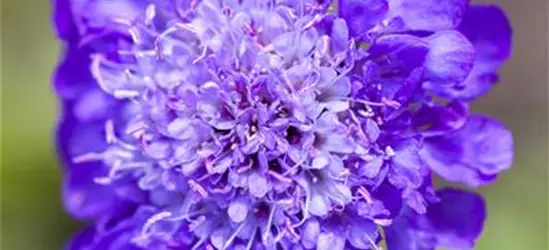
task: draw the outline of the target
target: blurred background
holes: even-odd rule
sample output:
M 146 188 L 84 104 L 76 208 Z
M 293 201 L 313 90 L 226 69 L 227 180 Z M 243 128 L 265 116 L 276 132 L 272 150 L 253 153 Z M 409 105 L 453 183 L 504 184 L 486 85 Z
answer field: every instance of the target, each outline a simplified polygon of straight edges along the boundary
M 59 58 L 60 45 L 54 36 L 50 21 L 51 1 L 23 0 L 0 0 L 2 5 L 1 20 L 1 146 L 1 250 L 45 250 L 62 249 L 64 242 L 80 226 L 64 214 L 60 199 L 60 186 L 62 174 L 59 170 L 53 144 L 53 132 L 58 106 L 50 86 L 51 72 Z M 475 110 L 496 117 L 502 121 L 514 132 L 516 152 L 514 168 L 503 174 L 495 185 L 484 187 L 479 190 L 486 196 L 489 214 L 484 234 L 476 249 L 485 250 L 493 249 L 504 250 L 526 249 L 530 250 L 547 249 L 547 176 L 547 124 L 547 54 L 547 0 L 494 0 L 481 2 L 497 2 L 507 11 L 515 30 L 514 56 L 502 71 L 502 81 L 490 94 L 475 104 Z

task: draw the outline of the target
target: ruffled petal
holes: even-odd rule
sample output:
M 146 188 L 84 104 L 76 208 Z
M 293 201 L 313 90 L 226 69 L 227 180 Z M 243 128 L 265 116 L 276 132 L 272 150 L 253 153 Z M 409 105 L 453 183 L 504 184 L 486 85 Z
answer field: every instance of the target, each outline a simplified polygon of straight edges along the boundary
M 473 249 L 475 241 L 481 235 L 486 214 L 486 210 L 484 201 L 480 195 L 466 191 L 452 188 L 446 188 L 435 192 L 440 201 L 429 206 L 426 214 L 422 215 L 417 214 L 408 209 L 404 209 L 399 216 L 390 227 L 385 228 L 387 248 L 391 250 L 419 250 L 434 249 L 440 247 L 454 249 Z
M 339 15 L 346 20 L 349 27 L 350 33 L 351 36 L 356 37 L 363 35 L 369 30 L 380 23 L 389 10 L 389 5 L 387 0 L 341 0 L 338 5 L 339 9 Z
M 57 34 L 60 38 L 66 41 L 78 41 L 79 35 L 75 25 L 71 8 L 71 0 L 55 0 L 52 1 L 54 5 L 53 9 L 54 11 L 53 16 L 53 20 Z
M 388 14 L 388 18 L 398 18 L 402 20 L 406 28 L 413 30 L 432 31 L 455 28 L 460 23 L 469 4 L 469 0 L 388 0 L 390 10 Z
M 89 219 L 101 217 L 104 213 L 109 211 L 115 207 L 119 202 L 111 186 L 101 185 L 94 182 L 94 178 L 102 177 L 107 174 L 105 168 L 102 164 L 98 163 L 96 164 L 80 164 L 72 168 L 67 175 L 63 187 L 63 199 L 66 210 L 74 217 L 80 219 Z
M 452 133 L 441 136 L 431 138 L 426 140 L 423 148 L 420 152 L 422 158 L 431 169 L 444 178 L 448 180 L 463 183 L 472 186 L 477 186 L 489 183 L 494 179 L 497 174 L 507 169 L 512 165 L 513 159 L 513 140 L 511 132 L 505 128 L 502 124 L 492 119 L 476 115 L 469 117 L 467 123 L 460 129 Z
M 427 214 L 416 222 L 419 230 L 424 231 L 431 231 L 436 235 L 438 247 L 457 249 L 473 249 L 476 240 L 482 232 L 484 221 L 486 217 L 486 210 L 484 200 L 480 195 L 470 192 L 452 188 L 446 188 L 435 192 L 440 201 L 429 206 Z
M 470 101 L 484 94 L 499 80 L 498 71 L 506 60 L 510 57 L 512 44 L 512 30 L 509 21 L 504 13 L 498 6 L 492 5 L 472 5 L 466 13 L 463 21 L 458 28 L 472 43 L 476 52 L 476 58 L 474 66 L 467 79 L 459 86 L 452 88 L 440 90 L 438 94 L 446 98 Z
M 424 64 L 425 68 L 424 77 L 426 82 L 425 84 L 427 88 L 437 90 L 443 88 L 453 87 L 462 83 L 467 78 L 473 67 L 475 58 L 475 52 L 473 47 L 466 37 L 456 31 L 449 30 L 439 32 L 427 38 L 430 48 Z

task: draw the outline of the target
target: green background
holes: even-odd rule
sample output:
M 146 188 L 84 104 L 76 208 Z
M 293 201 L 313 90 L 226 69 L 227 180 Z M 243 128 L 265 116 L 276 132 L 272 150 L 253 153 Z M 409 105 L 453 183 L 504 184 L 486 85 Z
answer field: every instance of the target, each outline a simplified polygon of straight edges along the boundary
M 60 186 L 62 175 L 58 167 L 53 146 L 53 129 L 58 108 L 50 83 L 51 72 L 59 58 L 60 45 L 54 37 L 50 20 L 51 6 L 48 0 L 2 0 L 1 29 L 1 142 L 1 249 L 9 250 L 60 249 L 70 234 L 78 228 L 78 224 L 64 214 L 60 199 Z M 515 29 L 514 56 L 502 71 L 502 82 L 486 97 L 475 104 L 475 109 L 500 119 L 514 132 L 516 155 L 514 168 L 503 174 L 495 185 L 484 187 L 479 190 L 486 196 L 489 212 L 486 229 L 476 249 L 488 250 L 547 249 L 547 46 L 547 2 L 543 0 L 501 0 L 491 2 L 499 2 L 508 13 Z

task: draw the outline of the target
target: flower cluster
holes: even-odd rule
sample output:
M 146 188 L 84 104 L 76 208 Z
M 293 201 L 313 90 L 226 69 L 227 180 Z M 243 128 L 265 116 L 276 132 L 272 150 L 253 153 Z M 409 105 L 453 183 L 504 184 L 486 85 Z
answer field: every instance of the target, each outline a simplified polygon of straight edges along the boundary
M 485 209 L 482 196 L 454 188 L 435 189 L 432 182 L 433 175 L 474 187 L 490 183 L 512 164 L 512 134 L 495 120 L 469 112 L 468 103 L 487 92 L 497 81 L 497 72 L 510 55 L 511 29 L 503 12 L 494 5 L 470 5 L 467 0 L 225 0 L 56 0 L 54 19 L 58 35 L 65 42 L 65 55 L 55 74 L 55 91 L 62 101 L 63 112 L 57 130 L 57 144 L 66 175 L 63 192 L 66 210 L 76 218 L 93 222 L 69 243 L 68 249 L 102 250 L 107 249 L 295 249 L 379 249 L 382 241 L 390 249 L 472 248 L 482 231 Z

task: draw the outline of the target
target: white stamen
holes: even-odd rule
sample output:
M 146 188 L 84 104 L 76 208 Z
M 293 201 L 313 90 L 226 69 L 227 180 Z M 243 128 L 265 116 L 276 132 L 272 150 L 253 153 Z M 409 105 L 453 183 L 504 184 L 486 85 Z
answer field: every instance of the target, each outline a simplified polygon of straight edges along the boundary
M 77 164 L 85 162 L 95 161 L 99 161 L 103 160 L 104 156 L 104 153 L 90 152 L 87 153 L 73 157 L 72 160 L 73 163 Z
M 245 228 L 247 224 L 246 221 L 240 224 L 240 225 L 227 240 L 224 245 L 221 249 L 221 250 L 225 250 L 229 247 L 240 232 Z
M 156 7 L 154 4 L 150 4 L 146 7 L 145 14 L 145 19 L 144 21 L 146 25 L 150 25 L 154 19 L 156 15 Z
M 140 94 L 138 91 L 134 90 L 114 90 L 113 92 L 113 96 L 118 99 L 134 98 L 135 97 L 139 96 Z
M 116 142 L 117 140 L 114 130 L 114 122 L 110 119 L 106 121 L 105 126 L 105 134 L 106 138 L 105 139 L 108 144 L 112 144 Z
M 273 206 L 271 209 L 268 219 L 265 229 L 265 230 L 262 235 L 263 240 L 266 241 L 270 235 L 270 232 L 276 208 L 273 204 Z
M 150 232 L 149 232 L 152 226 L 159 221 L 171 216 L 172 215 L 171 213 L 167 211 L 162 211 L 164 212 L 160 212 L 150 217 L 146 222 L 142 229 L 140 236 L 137 237 L 140 238 L 146 238 L 149 234 L 150 236 Z

